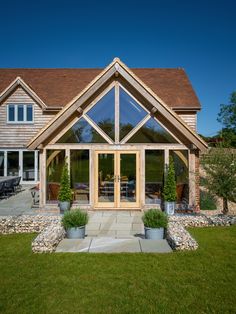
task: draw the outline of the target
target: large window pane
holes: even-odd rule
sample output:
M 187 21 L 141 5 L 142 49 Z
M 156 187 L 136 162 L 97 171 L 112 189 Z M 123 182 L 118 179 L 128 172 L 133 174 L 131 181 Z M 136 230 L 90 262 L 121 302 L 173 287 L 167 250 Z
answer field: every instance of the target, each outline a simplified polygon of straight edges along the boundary
M 8 120 L 11 121 L 15 121 L 15 106 L 13 105 L 9 105 L 8 108 Z
M 54 202 L 58 200 L 58 195 L 60 186 L 60 182 L 62 171 L 65 161 L 65 151 L 63 150 L 47 150 L 46 159 L 46 170 L 47 190 L 47 201 L 52 202 Z
M 129 95 L 121 88 L 119 90 L 120 95 L 119 96 L 120 121 L 120 140 L 124 138 L 147 114 L 147 112 Z
M 177 142 L 170 133 L 159 124 L 154 118 L 150 118 L 131 138 L 126 142 L 131 143 L 177 143 Z
M 19 152 L 17 151 L 8 151 L 7 154 L 7 175 L 10 176 L 18 176 L 19 174 Z
M 98 101 L 87 113 L 88 116 L 113 140 L 115 139 L 115 88 L 112 88 L 109 92 Z
M 24 151 L 23 154 L 23 180 L 26 181 L 34 181 L 35 179 L 35 153 L 33 152 L 28 152 Z
M 163 185 L 164 175 L 164 151 L 160 150 L 146 150 L 145 153 L 145 200 L 146 204 L 160 204 L 161 202 L 161 197 Z
M 103 137 L 83 118 L 82 118 L 74 124 L 57 142 L 60 143 L 107 143 Z
M 0 151 L 0 176 L 4 176 L 4 152 L 2 151 Z
M 25 106 L 21 105 L 16 106 L 18 107 L 18 121 L 22 122 L 23 120 L 24 122 L 24 107 Z
M 89 202 L 89 150 L 71 150 L 70 153 L 70 165 L 71 181 L 71 185 L 74 192 L 74 201 L 76 201 L 80 204 L 88 204 Z
M 101 202 L 114 202 L 114 153 L 106 153 L 102 154 L 102 153 L 98 155 L 98 201 Z
M 33 106 L 31 105 L 27 105 L 26 109 L 27 107 L 26 114 L 26 119 L 28 122 L 33 121 Z
M 136 173 L 136 154 L 128 154 L 122 153 L 120 156 L 120 201 L 123 202 L 136 202 L 136 180 L 137 182 Z
M 175 170 L 176 179 L 177 187 L 177 203 L 188 203 L 189 201 L 189 168 L 188 155 L 188 151 L 186 150 L 177 150 L 175 151 L 170 151 L 170 156 L 174 157 L 173 158 Z

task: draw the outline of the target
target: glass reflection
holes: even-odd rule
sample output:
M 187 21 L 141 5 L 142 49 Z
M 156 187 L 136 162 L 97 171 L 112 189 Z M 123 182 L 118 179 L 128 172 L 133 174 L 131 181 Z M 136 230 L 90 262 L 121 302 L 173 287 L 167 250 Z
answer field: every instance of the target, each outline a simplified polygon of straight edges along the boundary
M 54 202 L 58 200 L 58 195 L 60 187 L 60 182 L 62 171 L 65 161 L 65 151 L 63 150 L 47 150 L 46 169 L 47 192 L 47 201 L 52 202 Z
M 115 139 L 115 88 L 112 88 L 109 92 L 98 101 L 87 113 L 88 116 L 113 140 Z
M 177 143 L 177 142 L 170 133 L 159 124 L 154 118 L 150 118 L 131 138 L 126 142 L 131 143 Z
M 0 176 L 4 176 L 4 152 L 2 151 L 0 151 Z
M 189 202 L 189 168 L 188 155 L 188 151 L 186 150 L 178 150 L 174 151 L 170 151 L 170 156 L 174 157 L 173 158 L 175 170 L 176 180 L 177 188 L 176 186 L 177 196 L 177 203 L 183 203 L 188 204 Z
M 89 150 L 71 150 L 70 153 L 70 166 L 71 182 L 71 186 L 73 190 L 74 194 L 74 201 L 78 202 L 80 204 L 88 204 L 89 202 Z
M 98 201 L 101 202 L 114 202 L 114 154 L 112 153 L 110 154 L 102 153 L 98 155 Z
M 8 151 L 7 154 L 7 175 L 10 176 L 18 176 L 19 174 L 19 152 L 17 151 Z
M 129 95 L 121 88 L 120 87 L 119 94 L 119 99 L 120 121 L 120 140 L 124 138 L 147 114 L 147 112 Z
M 121 154 L 120 157 L 120 201 L 123 202 L 136 202 L 136 154 Z
M 163 185 L 164 173 L 164 151 L 160 150 L 146 150 L 145 153 L 145 203 L 148 204 L 160 204 L 161 202 L 162 189 Z
M 35 153 L 33 152 L 28 152 L 24 151 L 23 154 L 23 180 L 26 181 L 34 181 L 35 179 Z
M 106 143 L 105 139 L 83 118 L 82 118 L 74 124 L 57 142 L 58 143 Z

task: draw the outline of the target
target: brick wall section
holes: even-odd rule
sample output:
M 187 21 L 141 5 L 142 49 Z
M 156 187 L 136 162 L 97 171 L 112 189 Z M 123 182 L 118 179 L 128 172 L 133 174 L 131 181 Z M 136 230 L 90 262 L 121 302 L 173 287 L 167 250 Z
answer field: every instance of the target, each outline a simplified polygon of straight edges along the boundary
M 199 152 L 198 149 L 195 153 L 195 202 L 196 206 L 200 205 L 200 176 L 199 172 L 200 164 Z

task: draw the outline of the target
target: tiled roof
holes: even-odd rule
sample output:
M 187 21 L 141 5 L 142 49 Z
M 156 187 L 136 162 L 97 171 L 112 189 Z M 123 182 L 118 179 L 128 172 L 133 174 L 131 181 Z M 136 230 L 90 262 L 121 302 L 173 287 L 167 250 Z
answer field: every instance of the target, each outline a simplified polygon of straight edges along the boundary
M 59 107 L 64 106 L 86 87 L 102 70 L 97 68 L 95 69 L 63 69 L 59 68 L 55 69 L 22 69 L 0 69 L 0 94 L 9 86 L 16 77 L 21 77 L 25 82 L 42 100 L 48 107 Z M 200 109 L 200 103 L 184 70 L 180 69 L 148 68 L 135 68 L 130 70 L 132 71 L 169 106 L 174 109 L 182 108 L 185 109 Z

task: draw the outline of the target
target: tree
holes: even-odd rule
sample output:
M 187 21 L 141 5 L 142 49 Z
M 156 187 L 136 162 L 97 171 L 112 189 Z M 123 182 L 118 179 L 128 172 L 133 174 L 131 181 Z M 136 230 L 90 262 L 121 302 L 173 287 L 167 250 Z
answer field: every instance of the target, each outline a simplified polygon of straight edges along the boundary
M 163 195 L 165 201 L 169 202 L 173 202 L 175 201 L 177 196 L 176 189 L 175 173 L 174 164 L 172 156 L 170 156 L 169 162 L 169 166 L 167 170 L 167 174 L 164 186 Z
M 232 149 L 218 148 L 211 148 L 208 153 L 201 158 L 201 162 L 206 172 L 206 177 L 204 181 L 204 185 L 212 196 L 217 196 L 223 199 L 223 213 L 226 214 L 228 213 L 228 201 L 236 202 L 236 151 Z
M 222 123 L 223 127 L 221 132 L 220 133 L 221 137 L 224 139 L 225 145 L 225 146 L 230 147 L 228 146 L 236 147 L 236 91 L 234 91 L 231 95 L 229 104 L 221 104 L 220 109 L 217 120 Z
M 59 196 L 58 197 L 59 201 L 63 202 L 67 201 L 70 202 L 72 198 L 72 194 L 70 186 L 70 178 L 69 173 L 67 160 L 65 160 L 65 163 L 63 167 L 62 172 L 60 184 Z

